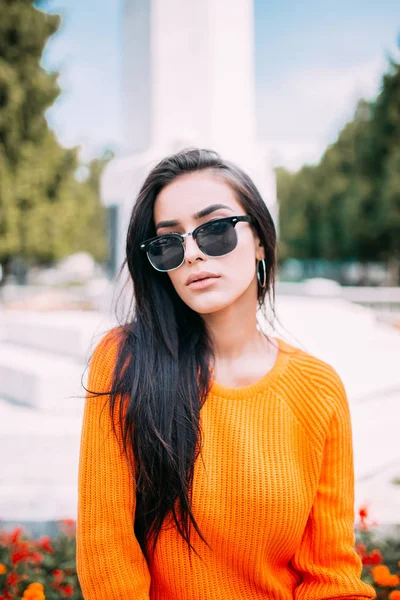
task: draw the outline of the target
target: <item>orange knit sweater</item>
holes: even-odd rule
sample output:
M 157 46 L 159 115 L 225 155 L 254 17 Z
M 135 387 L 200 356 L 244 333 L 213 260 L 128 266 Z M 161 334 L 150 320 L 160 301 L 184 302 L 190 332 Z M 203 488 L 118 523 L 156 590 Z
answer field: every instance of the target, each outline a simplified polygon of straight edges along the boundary
M 120 450 L 120 440 L 112 434 L 108 405 L 103 411 L 104 397 L 86 399 L 81 438 L 77 532 L 77 566 L 80 583 L 86 600 L 273 600 L 376 599 L 374 588 L 360 581 L 361 561 L 354 548 L 354 483 L 352 433 L 348 402 L 341 381 L 335 371 L 323 362 L 278 340 L 280 349 L 276 364 L 260 381 L 242 388 L 227 388 L 214 381 L 201 413 L 203 440 L 202 456 L 195 463 L 192 504 L 195 518 L 211 549 L 204 544 L 192 527 L 192 541 L 203 561 L 192 552 L 192 567 L 189 562 L 187 546 L 175 529 L 169 526 L 162 529 L 151 564 L 147 565 L 134 534 L 133 521 L 135 498 L 130 469 Z M 117 337 L 108 333 L 97 347 L 92 358 L 89 375 L 89 390 L 104 391 L 110 383 L 117 349 Z

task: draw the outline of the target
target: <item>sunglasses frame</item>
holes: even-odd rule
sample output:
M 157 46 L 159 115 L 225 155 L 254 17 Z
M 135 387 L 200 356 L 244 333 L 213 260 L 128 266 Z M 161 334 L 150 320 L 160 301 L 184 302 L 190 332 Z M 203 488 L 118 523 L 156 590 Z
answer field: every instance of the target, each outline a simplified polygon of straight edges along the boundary
M 256 219 L 250 215 L 238 215 L 236 216 L 232 216 L 213 219 L 196 227 L 192 232 L 182 234 L 174 233 L 168 233 L 153 237 L 144 241 L 140 245 L 140 249 L 146 252 L 149 261 L 153 268 L 160 272 L 166 272 L 174 270 L 180 267 L 184 263 L 185 254 L 184 239 L 190 235 L 197 242 L 197 237 L 200 230 L 209 225 L 214 223 L 227 222 L 231 224 L 235 227 L 238 222 L 248 222 L 254 225 L 257 223 Z M 166 270 L 156 268 L 151 261 L 148 254 L 148 248 L 151 243 L 165 237 L 178 238 L 182 244 L 182 246 L 184 253 L 182 262 L 176 267 Z M 199 248 L 203 254 L 212 258 L 216 258 L 219 256 L 224 256 L 225 254 L 214 256 L 207 255 L 204 251 Z

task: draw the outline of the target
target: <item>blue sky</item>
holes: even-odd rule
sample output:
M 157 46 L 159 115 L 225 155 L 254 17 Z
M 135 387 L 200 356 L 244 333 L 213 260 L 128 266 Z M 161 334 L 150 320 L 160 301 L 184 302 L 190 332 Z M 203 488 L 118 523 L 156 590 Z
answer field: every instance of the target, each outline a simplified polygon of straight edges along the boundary
M 272 163 L 295 169 L 304 163 L 317 161 L 328 143 L 332 142 L 345 122 L 351 118 L 358 98 L 376 96 L 389 53 L 397 57 L 396 41 L 400 32 L 400 0 L 304 0 L 300 2 L 292 0 L 255 0 L 255 68 L 259 136 L 269 143 Z M 90 158 L 107 146 L 117 148 L 121 138 L 121 95 L 122 61 L 121 56 L 122 0 L 47 0 L 42 6 L 47 10 L 60 13 L 64 18 L 60 32 L 49 41 L 42 61 L 45 68 L 59 70 L 62 94 L 48 114 L 49 122 L 64 145 L 82 145 L 82 158 Z

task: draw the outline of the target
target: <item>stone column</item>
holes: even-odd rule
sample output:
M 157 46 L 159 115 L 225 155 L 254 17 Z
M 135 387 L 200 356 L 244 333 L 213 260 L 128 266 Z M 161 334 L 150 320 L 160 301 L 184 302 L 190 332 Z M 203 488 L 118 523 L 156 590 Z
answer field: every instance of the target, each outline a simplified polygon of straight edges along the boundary
M 266 149 L 257 141 L 255 108 L 253 0 L 125 0 L 124 41 L 124 143 L 126 156 L 115 160 L 108 165 L 102 180 L 102 200 L 108 206 L 118 206 L 118 242 L 117 263 L 122 263 L 127 223 L 134 199 L 146 174 L 153 164 L 164 155 L 192 145 L 215 149 L 225 158 L 232 160 L 244 168 L 254 180 L 276 221 L 276 190 L 274 173 L 270 167 Z

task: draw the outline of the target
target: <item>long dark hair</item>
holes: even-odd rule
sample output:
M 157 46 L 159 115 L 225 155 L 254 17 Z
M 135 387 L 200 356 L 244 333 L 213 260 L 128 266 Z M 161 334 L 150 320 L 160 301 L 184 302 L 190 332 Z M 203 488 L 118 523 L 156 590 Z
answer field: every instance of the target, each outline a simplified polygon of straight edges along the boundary
M 191 509 L 192 488 L 194 465 L 201 449 L 200 411 L 209 391 L 214 354 L 212 344 L 202 317 L 187 306 L 176 293 L 167 274 L 155 270 L 139 246 L 142 241 L 156 235 L 153 214 L 153 207 L 158 194 L 164 187 L 181 175 L 202 170 L 207 170 L 220 176 L 233 190 L 246 213 L 254 216 L 257 221 L 256 230 L 265 251 L 266 273 L 266 287 L 258 286 L 258 303 L 260 308 L 265 307 L 267 297 L 273 307 L 276 260 L 276 235 L 273 221 L 264 201 L 251 179 L 238 167 L 224 160 L 214 151 L 194 148 L 182 151 L 165 158 L 154 167 L 145 180 L 132 210 L 127 236 L 125 265 L 128 269 L 134 292 L 134 312 L 120 330 L 121 334 L 118 355 L 113 374 L 112 388 L 108 394 L 113 424 L 115 407 L 122 415 L 122 408 L 126 405 L 120 424 L 124 450 L 127 457 L 133 452 L 135 482 L 136 506 L 134 525 L 135 534 L 147 561 L 151 541 L 153 554 L 165 517 L 170 514 L 180 534 L 188 544 L 189 554 L 193 548 L 190 534 L 192 524 L 202 540 L 208 545 L 197 524 Z

